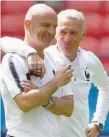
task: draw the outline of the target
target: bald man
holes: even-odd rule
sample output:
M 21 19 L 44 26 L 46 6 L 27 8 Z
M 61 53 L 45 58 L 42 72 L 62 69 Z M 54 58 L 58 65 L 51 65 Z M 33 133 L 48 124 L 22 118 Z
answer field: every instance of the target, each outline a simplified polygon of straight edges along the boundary
M 6 119 L 6 126 L 8 130 L 7 137 L 60 137 L 59 126 L 60 118 L 60 114 L 68 117 L 72 115 L 73 109 L 73 94 L 71 88 L 70 83 L 69 83 L 72 77 L 72 70 L 70 66 L 63 66 L 57 70 L 54 64 L 51 60 L 49 56 L 44 55 L 44 50 L 51 42 L 55 35 L 55 30 L 57 22 L 57 15 L 53 9 L 43 4 L 38 4 L 31 7 L 28 11 L 25 18 L 24 24 L 25 32 L 25 36 L 24 41 L 19 41 L 14 38 L 12 39 L 6 38 L 9 45 L 17 45 L 22 47 L 28 44 L 34 49 L 36 50 L 45 63 L 46 73 L 42 79 L 34 75 L 34 72 L 30 74 L 28 64 L 26 58 L 20 56 L 14 53 L 9 53 L 4 56 L 1 67 L 2 67 L 2 83 L 1 85 L 3 90 L 1 92 L 4 104 Z M 27 79 L 31 80 L 31 84 L 35 84 L 27 93 L 26 91 L 23 82 L 27 81 L 26 82 L 26 87 L 28 90 L 28 81 Z

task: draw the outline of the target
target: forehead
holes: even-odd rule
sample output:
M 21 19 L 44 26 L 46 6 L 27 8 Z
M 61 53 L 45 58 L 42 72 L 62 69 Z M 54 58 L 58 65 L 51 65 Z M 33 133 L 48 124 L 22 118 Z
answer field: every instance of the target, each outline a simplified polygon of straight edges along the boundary
M 32 20 L 33 22 L 38 24 L 45 23 L 45 22 L 48 23 L 56 25 L 57 23 L 57 15 L 55 14 L 49 13 L 45 13 L 47 14 L 41 14 L 37 16 L 34 16 Z
M 76 29 L 76 28 L 80 30 L 82 27 L 82 22 L 79 20 L 75 18 L 66 18 L 58 20 L 58 28 L 63 29 Z

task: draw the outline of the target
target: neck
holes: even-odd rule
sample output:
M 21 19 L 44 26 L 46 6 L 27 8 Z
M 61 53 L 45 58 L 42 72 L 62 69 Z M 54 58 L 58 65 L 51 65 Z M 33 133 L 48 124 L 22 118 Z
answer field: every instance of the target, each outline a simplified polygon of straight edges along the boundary
M 74 61 L 77 56 L 77 52 L 72 53 L 74 52 L 70 53 L 66 53 L 65 55 L 71 62 Z
M 62 52 L 63 54 L 64 52 L 64 54 L 71 62 L 74 61 L 77 56 L 77 52 L 78 48 L 71 49 L 73 50 L 69 52 L 65 51 L 62 47 L 61 49 L 61 46 L 57 45 L 58 50 Z
M 41 45 L 37 44 L 34 44 L 33 42 L 31 42 L 25 35 L 24 42 L 36 50 L 41 58 L 43 59 L 44 57 L 44 49 L 40 49 Z

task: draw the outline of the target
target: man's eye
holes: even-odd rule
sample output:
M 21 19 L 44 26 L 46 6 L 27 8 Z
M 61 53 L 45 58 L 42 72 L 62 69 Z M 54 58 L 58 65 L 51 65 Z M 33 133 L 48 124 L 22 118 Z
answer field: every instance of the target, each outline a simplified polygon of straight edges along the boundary
M 71 34 L 75 34 L 76 36 L 77 32 L 71 32 Z
M 62 34 L 63 34 L 67 33 L 64 31 L 59 32 Z

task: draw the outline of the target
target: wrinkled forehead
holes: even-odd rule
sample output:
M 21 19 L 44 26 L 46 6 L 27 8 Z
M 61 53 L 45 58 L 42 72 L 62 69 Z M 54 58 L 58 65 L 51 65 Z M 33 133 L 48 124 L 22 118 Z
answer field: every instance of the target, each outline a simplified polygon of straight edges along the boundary
M 47 22 L 51 24 L 57 25 L 57 15 L 53 13 L 49 12 L 44 12 L 46 13 L 41 13 L 37 15 L 34 15 L 32 19 L 32 21 L 36 22 L 37 23 L 42 23 L 46 22 L 47 24 Z

